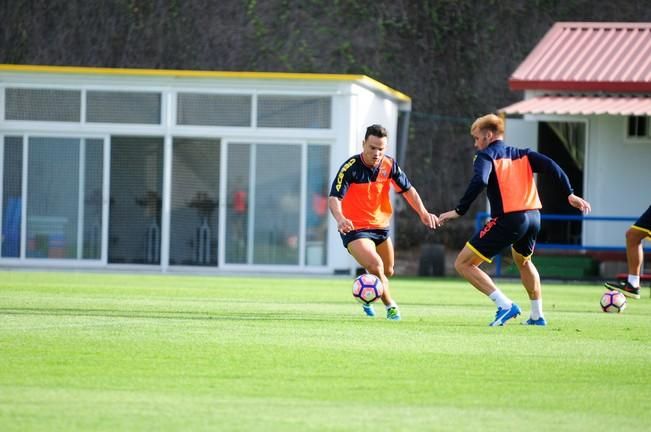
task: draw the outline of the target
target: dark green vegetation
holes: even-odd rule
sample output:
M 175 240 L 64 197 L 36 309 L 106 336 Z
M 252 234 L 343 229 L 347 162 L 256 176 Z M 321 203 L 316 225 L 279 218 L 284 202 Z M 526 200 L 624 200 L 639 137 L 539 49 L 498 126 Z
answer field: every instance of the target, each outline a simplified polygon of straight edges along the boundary
M 176 69 L 339 73 L 367 74 L 413 97 L 409 150 L 401 164 L 409 174 L 429 208 L 437 214 L 454 206 L 464 189 L 471 170 L 472 144 L 468 138 L 468 124 L 476 116 L 497 110 L 521 98 L 521 94 L 509 91 L 507 82 L 510 75 L 555 21 L 651 21 L 651 9 L 644 1 L 566 0 L 424 0 L 420 1 L 322 0 L 289 1 L 285 0 L 114 0 L 106 1 L 70 0 L 1 0 L 0 5 L 3 27 L 0 37 L 0 63 Z M 454 247 L 461 247 L 472 230 L 472 218 L 465 218 L 448 229 L 429 235 L 432 240 Z M 401 248 L 409 248 L 421 242 L 424 232 L 409 214 L 397 221 Z
M 545 285 L 548 328 L 530 328 L 514 323 L 502 328 L 486 327 L 494 312 L 491 303 L 459 280 L 405 279 L 393 282 L 394 295 L 401 301 L 403 322 L 365 318 L 350 294 L 350 278 L 262 278 L 18 272 L 2 271 L 0 285 L 0 431 L 106 430 L 341 431 L 391 430 L 428 431 L 526 430 L 531 431 L 651 430 L 651 413 L 644 405 L 651 397 L 651 341 L 651 304 L 647 291 L 621 315 L 603 314 L 597 305 L 603 288 L 596 285 Z M 503 289 L 529 311 L 522 288 L 503 282 Z

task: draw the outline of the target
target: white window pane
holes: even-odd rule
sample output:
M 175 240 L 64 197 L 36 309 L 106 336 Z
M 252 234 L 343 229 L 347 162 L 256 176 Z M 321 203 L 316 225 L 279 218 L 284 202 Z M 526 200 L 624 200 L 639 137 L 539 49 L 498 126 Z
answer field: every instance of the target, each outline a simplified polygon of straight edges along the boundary
M 22 220 L 22 184 L 23 162 L 23 152 L 22 137 L 18 136 L 8 136 L 4 138 L 3 182 L 2 209 L 3 213 L 2 226 L 2 256 L 16 258 L 20 257 L 20 240 Z
M 85 140 L 84 181 L 83 242 L 83 259 L 101 259 L 102 212 L 103 194 L 103 174 L 104 170 L 103 157 L 103 151 L 104 145 L 103 140 L 95 139 Z
M 27 245 L 26 256 L 30 258 L 77 258 L 77 252 L 79 193 L 79 139 L 65 138 L 33 138 L 29 139 L 27 218 Z
M 5 119 L 10 120 L 54 121 L 71 122 L 80 122 L 80 115 L 81 92 L 76 90 L 36 89 L 14 88 L 7 88 L 5 92 Z
M 147 124 L 160 124 L 161 118 L 161 97 L 160 93 L 133 92 L 87 91 L 87 114 L 86 118 L 87 122 L 108 123 Z
M 170 248 L 170 265 L 217 265 L 218 204 L 219 188 L 220 140 L 179 138 L 175 138 L 173 146 L 171 213 Z
M 111 137 L 111 185 L 109 243 L 109 254 L 108 258 L 110 263 L 125 263 L 160 264 L 163 155 L 163 139 L 155 137 Z
M 300 222 L 301 147 L 294 145 L 257 145 L 255 158 L 256 162 L 254 242 L 254 254 L 253 263 L 258 264 L 274 264 L 297 265 L 298 261 L 299 226 Z
M 222 95 L 210 94 L 178 93 L 177 118 L 177 123 L 181 125 L 248 127 L 251 125 L 251 101 L 252 97 L 248 95 Z
M 228 148 L 228 173 L 226 207 L 225 261 L 227 263 L 235 263 L 242 264 L 248 262 L 248 239 L 250 199 L 249 189 L 251 148 L 251 144 L 230 144 Z
M 325 145 L 308 145 L 307 172 L 306 232 L 305 257 L 305 264 L 309 266 L 321 266 L 326 264 L 327 250 L 327 230 L 328 214 L 327 199 L 329 191 L 329 180 L 328 176 L 330 148 Z
M 324 97 L 260 95 L 258 98 L 257 125 L 261 127 L 325 129 L 330 128 L 331 122 L 331 97 Z

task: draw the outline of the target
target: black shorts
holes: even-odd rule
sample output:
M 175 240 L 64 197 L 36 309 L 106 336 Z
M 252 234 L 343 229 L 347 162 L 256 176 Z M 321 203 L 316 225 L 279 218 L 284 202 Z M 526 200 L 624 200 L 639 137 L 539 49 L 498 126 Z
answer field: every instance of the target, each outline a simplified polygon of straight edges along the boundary
M 647 235 L 651 237 L 651 205 L 632 226 L 633 228 L 638 229 L 647 233 Z
M 511 246 L 519 254 L 525 257 L 530 257 L 533 253 L 537 237 L 540 230 L 540 212 L 536 210 L 509 213 L 489 220 L 480 231 L 473 236 L 467 243 L 470 248 L 485 261 L 492 262 L 492 258 L 499 253 L 506 247 Z
M 374 242 L 376 246 L 386 241 L 389 235 L 389 229 L 361 229 L 359 230 L 353 230 L 345 234 L 340 233 L 343 243 L 344 247 L 347 248 L 349 243 L 354 240 L 362 238 L 369 238 Z

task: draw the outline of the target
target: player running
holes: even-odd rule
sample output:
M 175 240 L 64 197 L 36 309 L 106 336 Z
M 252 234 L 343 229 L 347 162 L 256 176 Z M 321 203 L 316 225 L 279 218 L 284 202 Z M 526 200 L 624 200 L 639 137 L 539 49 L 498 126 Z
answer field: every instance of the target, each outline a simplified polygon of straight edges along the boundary
M 332 184 L 328 200 L 328 207 L 335 220 L 345 248 L 366 271 L 379 277 L 384 287 L 384 292 L 381 299 L 386 308 L 387 320 L 400 320 L 399 308 L 390 293 L 388 279 L 394 272 L 394 251 L 389 231 L 392 208 L 389 194 L 391 186 L 402 196 L 419 216 L 422 223 L 430 229 L 438 228 L 438 217 L 428 212 L 419 195 L 395 160 L 385 154 L 387 143 L 387 130 L 383 127 L 376 124 L 368 127 L 362 145 L 362 153 L 351 157 L 342 164 Z M 363 305 L 364 312 L 369 316 L 376 316 L 372 305 Z

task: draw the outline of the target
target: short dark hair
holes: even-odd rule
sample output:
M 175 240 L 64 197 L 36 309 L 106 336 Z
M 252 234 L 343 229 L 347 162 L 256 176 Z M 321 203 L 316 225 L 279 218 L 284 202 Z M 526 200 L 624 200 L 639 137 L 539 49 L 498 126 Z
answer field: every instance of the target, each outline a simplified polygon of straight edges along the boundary
M 369 136 L 375 136 L 380 138 L 387 137 L 388 135 L 387 131 L 385 128 L 378 124 L 375 124 L 368 126 L 365 134 L 364 141 L 366 141 L 367 140 Z

